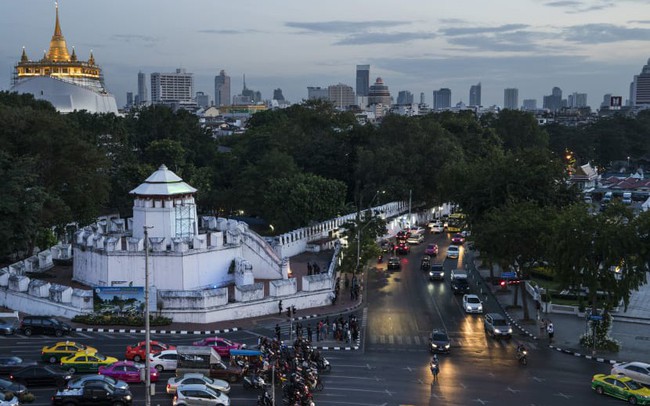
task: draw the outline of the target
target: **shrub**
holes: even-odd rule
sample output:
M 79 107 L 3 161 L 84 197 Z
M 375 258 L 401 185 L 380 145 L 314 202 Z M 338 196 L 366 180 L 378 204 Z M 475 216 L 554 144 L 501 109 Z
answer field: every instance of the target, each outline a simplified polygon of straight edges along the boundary
M 530 270 L 530 276 L 536 278 L 544 280 L 551 281 L 554 279 L 555 273 L 553 269 L 548 267 L 535 267 Z
M 22 403 L 30 403 L 34 401 L 35 399 L 35 395 L 29 392 L 25 393 L 21 396 L 20 401 Z
M 594 324 L 595 323 L 595 329 L 596 349 L 612 352 L 618 352 L 621 346 L 619 342 L 608 335 L 611 331 L 613 318 L 609 312 L 608 312 L 603 315 L 603 319 L 598 322 L 591 320 L 589 322 L 589 332 L 583 334 L 580 338 L 580 345 L 588 349 L 594 348 L 594 336 L 593 332 Z
M 98 314 L 92 313 L 94 314 L 88 314 L 75 316 L 72 320 L 74 322 L 90 325 L 114 325 L 135 326 L 144 327 L 144 317 L 140 315 L 126 315 L 128 316 L 114 315 Z M 150 326 L 165 326 L 171 324 L 172 320 L 171 318 L 155 315 L 150 315 Z

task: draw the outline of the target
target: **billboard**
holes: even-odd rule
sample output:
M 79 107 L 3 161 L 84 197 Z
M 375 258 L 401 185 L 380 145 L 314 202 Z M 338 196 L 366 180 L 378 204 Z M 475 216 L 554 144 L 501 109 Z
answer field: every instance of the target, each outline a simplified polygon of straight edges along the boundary
M 124 316 L 129 315 L 142 315 L 144 310 L 145 296 L 144 287 L 132 287 L 102 286 L 93 288 L 94 309 L 94 313 L 105 314 L 120 315 Z
M 610 108 L 613 109 L 620 109 L 622 105 L 622 97 L 620 96 L 611 96 L 610 99 Z

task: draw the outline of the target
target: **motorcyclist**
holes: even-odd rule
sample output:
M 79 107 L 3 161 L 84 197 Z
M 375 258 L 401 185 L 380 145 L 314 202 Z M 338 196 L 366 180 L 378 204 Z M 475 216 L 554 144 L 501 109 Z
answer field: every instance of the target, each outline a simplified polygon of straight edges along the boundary
M 436 354 L 434 354 L 431 360 L 430 367 L 431 372 L 434 378 L 434 380 L 437 380 L 437 377 L 440 370 L 439 366 L 439 362 L 438 358 Z
M 521 358 L 526 356 L 527 354 L 527 350 L 525 346 L 521 343 L 517 346 L 517 359 L 521 359 Z

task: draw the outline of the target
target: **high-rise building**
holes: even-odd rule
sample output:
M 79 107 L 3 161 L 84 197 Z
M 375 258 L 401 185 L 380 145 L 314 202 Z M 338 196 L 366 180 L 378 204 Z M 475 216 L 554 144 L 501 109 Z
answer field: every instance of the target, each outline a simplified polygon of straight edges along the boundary
M 215 77 L 215 94 L 214 103 L 216 107 L 222 106 L 226 106 L 231 105 L 231 84 L 230 76 L 227 76 L 224 70 L 221 70 L 219 75 Z
M 562 90 L 558 87 L 553 87 L 551 95 L 544 96 L 543 101 L 543 108 L 552 111 L 557 111 L 561 109 L 563 105 L 562 100 Z
M 133 92 L 127 92 L 126 95 L 126 107 L 130 107 L 133 106 Z
M 479 81 L 479 83 L 470 87 L 469 96 L 469 106 L 472 107 L 477 107 L 481 106 L 481 84 Z
M 193 82 L 194 78 L 192 73 L 188 73 L 183 69 L 179 68 L 173 73 L 162 73 L 156 72 L 151 74 L 151 100 L 153 104 L 164 104 L 187 103 L 192 102 L 194 94 L 193 89 Z
M 528 111 L 533 111 L 537 110 L 537 100 L 535 99 L 524 99 L 523 102 L 523 110 Z
M 261 97 L 261 92 L 257 91 L 247 88 L 246 82 L 245 75 L 243 75 L 243 87 L 242 91 L 241 96 L 248 97 L 252 102 L 253 103 L 257 103 L 261 102 L 262 96 Z
M 278 88 L 279 89 L 274 89 L 273 94 L 273 100 L 282 101 L 284 101 L 285 100 L 282 92 L 282 89 Z
M 308 87 L 308 100 L 329 100 L 328 88 L 314 87 Z
M 356 100 L 354 91 L 352 87 L 341 83 L 335 85 L 330 85 L 327 90 L 328 92 L 328 98 L 331 103 L 337 108 L 342 110 L 348 108 L 349 106 L 356 105 Z
M 568 99 L 567 106 L 571 108 L 582 108 L 587 107 L 587 94 L 585 93 L 580 93 L 574 92 L 574 93 L 568 96 Z
M 514 110 L 518 109 L 518 89 L 516 88 L 508 88 L 504 89 L 504 103 L 503 105 L 504 109 L 509 109 Z
M 442 88 L 436 91 L 433 91 L 433 106 L 434 110 L 440 110 L 449 109 L 451 106 L 451 90 L 448 88 Z
M 381 77 L 378 77 L 373 85 L 369 87 L 368 96 L 368 105 L 379 104 L 386 106 L 391 106 L 391 97 L 388 86 L 385 85 Z
M 635 75 L 633 81 L 630 86 L 630 104 L 633 106 L 650 106 L 650 60 L 649 58 L 647 64 L 643 66 L 641 73 L 639 75 Z
M 370 81 L 370 65 L 356 65 L 356 95 L 359 97 L 369 97 Z
M 405 90 L 406 91 L 400 91 L 399 90 L 396 104 L 399 105 L 409 105 L 413 104 L 414 100 L 414 98 L 413 94 L 409 91 Z
M 424 91 L 423 93 L 422 91 L 420 94 L 420 105 L 422 105 L 426 104 L 425 95 Z
M 600 105 L 600 108 L 609 108 L 611 101 L 612 94 L 610 93 L 604 94 L 603 99 L 603 100 Z
M 148 91 L 146 83 L 146 74 L 140 71 L 138 74 L 138 93 L 139 103 L 137 104 L 147 104 L 148 100 L 149 100 L 148 95 Z
M 209 106 L 209 95 L 199 91 L 200 92 L 196 92 L 196 103 L 199 107 L 206 108 Z

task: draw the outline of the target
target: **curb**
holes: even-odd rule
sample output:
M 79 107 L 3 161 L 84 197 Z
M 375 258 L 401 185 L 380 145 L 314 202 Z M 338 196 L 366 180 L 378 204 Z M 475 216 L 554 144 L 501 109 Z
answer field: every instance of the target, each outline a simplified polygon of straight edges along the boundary
M 228 329 L 199 331 L 200 330 L 148 330 L 153 334 L 169 334 L 192 335 L 212 335 L 239 331 L 244 329 L 238 327 Z M 92 332 L 115 333 L 135 333 L 146 334 L 146 329 L 130 329 L 108 328 L 74 328 L 73 331 L 78 332 Z
M 497 302 L 504 313 L 509 322 L 516 327 L 523 333 L 534 340 L 538 340 L 538 337 L 533 334 L 523 327 L 510 315 L 502 304 L 497 300 Z
M 613 359 L 609 359 L 600 357 L 596 357 L 589 355 L 584 354 L 568 349 L 564 349 L 557 347 L 553 345 L 548 345 L 548 348 L 555 350 L 559 352 L 577 357 L 583 358 L 591 360 L 598 362 L 612 365 L 621 362 Z
M 338 311 L 332 311 L 334 312 L 315 314 L 295 317 L 293 321 L 310 320 L 308 319 L 320 318 L 333 315 L 339 313 L 339 314 L 346 313 L 353 311 L 359 308 L 363 303 L 363 295 L 360 295 L 360 298 L 357 304 Z M 286 319 L 285 322 L 290 322 L 290 319 Z

